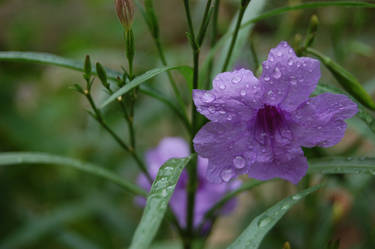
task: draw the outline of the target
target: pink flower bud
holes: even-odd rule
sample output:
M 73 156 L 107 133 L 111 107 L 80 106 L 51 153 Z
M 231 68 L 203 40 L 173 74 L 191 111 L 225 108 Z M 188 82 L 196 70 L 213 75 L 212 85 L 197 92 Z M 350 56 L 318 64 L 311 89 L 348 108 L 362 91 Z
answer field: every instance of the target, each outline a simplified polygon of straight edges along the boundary
M 125 30 L 129 30 L 131 27 L 133 21 L 134 13 L 134 5 L 132 0 L 115 0 L 115 5 L 117 14 L 120 21 L 123 26 L 124 26 Z

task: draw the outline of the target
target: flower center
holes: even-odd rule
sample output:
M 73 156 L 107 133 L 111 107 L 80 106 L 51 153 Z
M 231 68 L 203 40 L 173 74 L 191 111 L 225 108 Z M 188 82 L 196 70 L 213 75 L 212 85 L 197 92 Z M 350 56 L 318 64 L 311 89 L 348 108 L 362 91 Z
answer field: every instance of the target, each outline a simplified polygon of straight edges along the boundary
M 254 130 L 255 134 L 254 134 L 256 139 L 259 143 L 264 144 L 269 140 L 271 142 L 280 135 L 283 137 L 290 135 L 290 131 L 287 127 L 284 116 L 282 112 L 278 107 L 266 105 L 261 109 L 259 109 L 256 117 Z

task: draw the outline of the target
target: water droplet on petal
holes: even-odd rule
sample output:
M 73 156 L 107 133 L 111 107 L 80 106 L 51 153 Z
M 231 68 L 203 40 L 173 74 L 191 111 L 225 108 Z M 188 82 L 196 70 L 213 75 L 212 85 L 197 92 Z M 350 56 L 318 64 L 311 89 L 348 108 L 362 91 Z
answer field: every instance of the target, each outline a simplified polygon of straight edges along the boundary
M 232 118 L 232 115 L 228 115 L 227 120 L 230 120 L 228 121 L 232 120 L 233 116 Z
M 279 68 L 277 67 L 276 67 L 272 75 L 275 79 L 279 79 L 282 75 Z
M 245 159 L 241 156 L 236 156 L 233 160 L 233 164 L 237 169 L 241 169 L 245 167 L 246 163 Z
M 220 110 L 219 113 L 222 114 L 226 114 L 226 111 L 222 110 Z
M 289 58 L 288 63 L 289 66 L 292 66 L 294 64 L 293 59 L 294 58 Z
M 219 88 L 222 90 L 224 90 L 226 88 L 225 84 L 220 84 Z
M 241 90 L 240 92 L 241 96 L 245 96 L 246 94 L 246 90 Z
M 223 170 L 221 173 L 221 177 L 224 182 L 229 182 L 229 180 L 233 177 L 233 173 L 232 169 L 225 169 L 227 170 Z
M 202 101 L 206 103 L 210 103 L 215 100 L 215 96 L 213 94 L 209 93 L 205 92 L 207 93 L 204 93 L 202 97 Z
M 215 113 L 216 111 L 216 110 L 215 106 L 209 106 L 209 108 L 208 109 L 210 113 Z
M 234 84 L 238 83 L 242 80 L 241 77 L 236 76 L 232 79 L 232 83 Z
M 279 51 L 275 54 L 280 57 L 282 56 L 282 52 L 280 51 Z
M 271 78 L 267 76 L 265 77 L 264 78 L 265 81 L 269 81 L 270 79 Z
M 294 86 L 298 85 L 297 84 L 297 81 L 294 79 L 290 81 L 290 84 Z

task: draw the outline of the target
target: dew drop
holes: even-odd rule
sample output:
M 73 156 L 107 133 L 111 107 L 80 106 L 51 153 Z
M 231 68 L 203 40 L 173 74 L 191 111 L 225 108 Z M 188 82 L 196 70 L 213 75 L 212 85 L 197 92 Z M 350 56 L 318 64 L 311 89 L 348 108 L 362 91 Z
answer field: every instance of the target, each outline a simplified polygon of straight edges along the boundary
M 222 110 L 220 110 L 219 113 L 222 114 L 226 114 L 226 111 Z
M 289 205 L 286 204 L 282 206 L 281 209 L 281 210 L 285 210 L 289 208 Z
M 228 170 L 223 170 L 221 174 L 221 177 L 224 182 L 227 182 L 231 179 L 233 175 L 233 171 L 230 169 L 226 169 Z
M 232 120 L 233 116 L 232 118 L 232 115 L 228 115 L 227 118 L 227 120 L 230 120 L 228 121 Z
M 209 106 L 208 110 L 209 110 L 210 113 L 215 113 L 216 112 L 216 108 L 213 106 Z
M 297 81 L 294 79 L 290 81 L 290 84 L 294 86 L 298 85 L 297 84 Z
M 202 97 L 202 101 L 206 103 L 210 103 L 215 100 L 215 96 L 212 94 L 205 92 L 207 93 L 204 93 Z
M 246 163 L 245 159 L 241 156 L 236 156 L 233 160 L 233 164 L 237 169 L 241 169 L 245 167 Z
M 299 200 L 303 197 L 298 194 L 291 197 L 293 198 L 291 199 L 295 200 Z
M 227 87 L 223 84 L 220 84 L 219 88 L 222 90 L 223 90 Z
M 279 79 L 282 75 L 279 68 L 277 67 L 276 67 L 272 75 L 275 79 Z
M 294 58 L 289 58 L 288 63 L 289 66 L 292 66 L 294 64 L 293 59 Z
M 270 79 L 271 78 L 267 76 L 265 77 L 264 78 L 265 81 L 269 81 Z
M 168 193 L 166 189 L 163 189 L 161 195 L 163 196 L 161 197 L 165 197 L 169 194 Z
M 241 96 L 245 96 L 246 94 L 246 90 L 241 90 L 240 92 Z
M 239 83 L 241 81 L 241 77 L 236 76 L 232 79 L 232 83 L 235 84 Z
M 282 52 L 280 51 L 279 51 L 275 54 L 280 57 L 282 56 Z
M 259 227 L 264 227 L 271 223 L 272 219 L 272 218 L 268 216 L 265 216 L 263 217 L 259 220 L 257 224 L 258 224 Z

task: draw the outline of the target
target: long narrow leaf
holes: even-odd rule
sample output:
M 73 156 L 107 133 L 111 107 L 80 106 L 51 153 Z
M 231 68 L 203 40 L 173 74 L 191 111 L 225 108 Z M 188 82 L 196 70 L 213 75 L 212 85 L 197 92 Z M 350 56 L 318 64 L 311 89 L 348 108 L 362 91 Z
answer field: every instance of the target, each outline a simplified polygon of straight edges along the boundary
M 122 87 L 109 97 L 101 106 L 101 108 L 105 107 L 107 105 L 132 89 L 140 85 L 150 79 L 164 72 L 172 70 L 178 70 L 184 75 L 188 75 L 189 73 L 192 69 L 190 67 L 186 66 L 178 66 L 176 67 L 169 67 L 157 68 L 150 70 L 143 74 L 139 76 L 138 76 L 130 82 L 124 86 Z
M 339 157 L 327 157 L 329 158 L 324 158 L 312 160 L 309 163 L 309 168 L 308 173 L 332 174 L 370 174 L 375 175 L 375 158 L 365 157 L 345 157 L 347 158 Z
M 11 152 L 9 153 L 0 153 L 0 166 L 19 165 L 27 164 L 46 165 L 57 165 L 69 167 L 88 173 L 101 177 L 112 182 L 121 186 L 130 193 L 137 195 L 145 195 L 144 191 L 136 185 L 126 181 L 121 177 L 116 175 L 110 171 L 106 169 L 96 166 L 90 163 L 85 163 L 75 159 L 48 154 L 44 153 L 24 152 Z
M 341 66 L 333 61 L 328 57 L 318 51 L 311 48 L 307 48 L 307 53 L 311 54 L 318 58 L 328 69 L 344 89 L 362 104 L 371 109 L 375 111 L 375 104 L 372 98 L 363 87 L 356 78 L 356 77 L 349 72 Z
M 283 216 L 286 212 L 300 200 L 303 198 L 319 189 L 322 186 L 318 185 L 305 190 L 301 192 L 291 196 L 279 202 L 255 218 L 245 230 L 241 234 L 227 249 L 257 249 L 260 245 L 263 239 L 266 235 L 271 229 Z
M 228 67 L 230 69 L 232 68 L 236 60 L 242 52 L 244 48 L 243 48 L 247 41 L 253 26 L 249 25 L 240 30 L 237 37 L 236 44 L 233 50 L 232 55 Z M 266 4 L 267 0 L 252 0 L 247 8 L 242 20 L 241 24 L 244 24 L 256 17 L 262 11 Z M 224 63 L 231 43 L 231 39 L 227 39 L 220 55 L 215 66 L 215 70 L 213 70 L 213 75 L 219 73 L 222 68 Z M 227 33 L 232 34 L 228 37 L 232 38 L 234 30 L 236 21 L 237 21 L 238 15 L 236 15 L 233 19 L 230 27 Z
M 147 202 L 139 225 L 136 230 L 129 249 L 144 249 L 149 248 L 156 233 L 166 212 L 169 201 L 182 171 L 189 161 L 190 161 L 191 157 L 176 159 L 170 159 L 161 167 L 148 195 Z
M 72 69 L 77 71 L 84 72 L 84 61 L 80 62 L 78 61 L 65 58 L 55 55 L 49 53 L 35 52 L 30 52 L 8 51 L 0 51 L 0 61 L 28 62 L 29 63 L 37 63 L 57 66 L 65 68 Z M 111 79 L 115 79 L 120 76 L 123 76 L 119 73 L 106 68 L 106 72 L 107 76 Z M 96 69 L 94 65 L 92 68 L 92 72 L 96 75 Z

